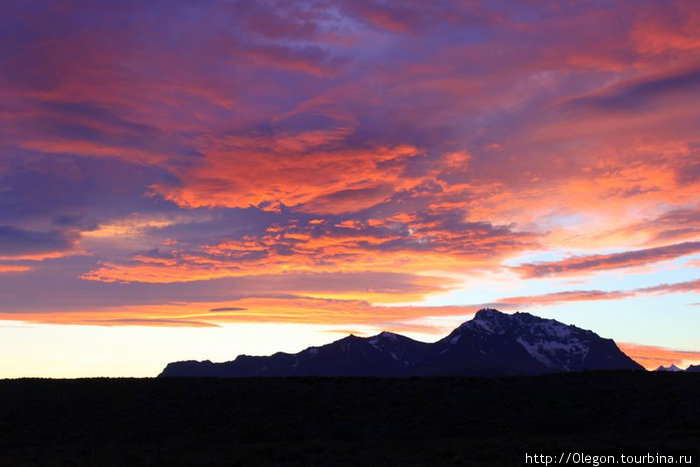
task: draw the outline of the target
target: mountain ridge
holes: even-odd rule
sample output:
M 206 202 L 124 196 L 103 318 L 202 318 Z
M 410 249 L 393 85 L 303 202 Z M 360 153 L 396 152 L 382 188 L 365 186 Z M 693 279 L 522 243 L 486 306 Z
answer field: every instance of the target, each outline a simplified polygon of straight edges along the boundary
M 700 372 L 700 365 L 689 365 L 687 368 L 683 369 L 679 367 L 674 364 L 672 364 L 666 367 L 662 365 L 654 370 L 656 372 L 666 372 L 677 373 L 690 372 L 688 373 Z
M 416 376 L 492 376 L 523 375 L 594 370 L 645 370 L 642 366 L 635 362 L 620 350 L 612 339 L 604 339 L 591 331 L 521 312 L 506 314 L 494 309 L 482 309 L 443 338 L 433 343 L 421 342 L 399 334 L 384 332 L 366 338 L 350 335 L 328 344 L 307 348 L 295 354 L 279 352 L 269 356 L 256 356 L 240 355 L 232 361 L 219 363 L 208 361 L 185 361 L 169 363 L 158 377 L 232 377 L 341 376 L 407 377 Z

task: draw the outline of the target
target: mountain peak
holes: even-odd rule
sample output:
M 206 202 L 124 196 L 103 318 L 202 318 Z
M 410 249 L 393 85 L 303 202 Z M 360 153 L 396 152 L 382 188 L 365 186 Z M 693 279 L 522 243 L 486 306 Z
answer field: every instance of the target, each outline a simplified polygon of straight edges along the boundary
M 478 310 L 474 316 L 474 319 L 485 319 L 483 320 L 492 319 L 498 319 L 502 317 L 506 316 L 506 314 L 498 310 L 490 308 L 483 308 Z
M 572 325 L 567 325 L 558 321 L 537 316 L 524 312 L 504 313 L 494 309 L 481 309 L 476 313 L 472 319 L 463 323 L 458 329 L 468 329 L 493 334 L 515 333 L 519 334 L 524 331 L 540 336 L 551 336 L 564 339 L 568 338 L 575 334 L 594 334 L 590 331 L 584 330 Z
M 531 315 L 524 313 L 506 314 L 495 309 L 485 308 L 477 311 L 472 319 L 462 324 L 457 330 L 470 329 L 468 330 L 478 331 L 490 334 L 502 334 L 515 325 L 520 321 L 521 316 L 536 318 Z
M 356 335 L 351 333 L 344 337 L 338 340 L 340 341 L 337 342 L 344 341 L 342 342 L 353 341 L 360 341 L 365 339 Z
M 374 347 L 387 349 L 391 348 L 394 349 L 403 347 L 417 342 L 419 341 L 414 341 L 408 337 L 385 331 L 366 339 L 368 343 Z M 421 345 L 426 345 L 422 343 L 418 343 Z
M 370 338 L 371 339 L 382 340 L 386 340 L 390 341 L 395 342 L 399 339 L 400 336 L 394 333 L 386 331 L 384 331 Z

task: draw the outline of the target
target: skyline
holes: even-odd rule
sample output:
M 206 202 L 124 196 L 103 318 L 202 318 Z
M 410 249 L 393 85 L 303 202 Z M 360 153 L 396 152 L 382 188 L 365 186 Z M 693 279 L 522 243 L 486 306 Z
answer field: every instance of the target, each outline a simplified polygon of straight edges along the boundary
M 616 341 L 624 352 L 645 366 L 700 364 L 700 136 L 700 12 L 692 1 L 623 3 L 476 2 L 463 6 L 448 2 L 317 1 L 301 2 L 173 2 L 102 1 L 8 2 L 0 6 L 0 292 L 0 376 L 155 376 L 168 361 L 187 359 L 229 360 L 240 353 L 263 354 L 327 343 L 343 332 L 369 335 L 388 330 L 431 342 L 484 307 L 526 312 L 585 328 Z

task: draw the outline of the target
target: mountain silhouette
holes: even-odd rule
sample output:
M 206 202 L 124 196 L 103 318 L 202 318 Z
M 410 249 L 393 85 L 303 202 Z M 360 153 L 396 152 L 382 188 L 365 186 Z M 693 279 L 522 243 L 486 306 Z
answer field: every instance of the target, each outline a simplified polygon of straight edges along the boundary
M 386 377 L 409 376 L 491 376 L 522 375 L 593 370 L 643 370 L 643 367 L 624 354 L 611 339 L 603 339 L 594 332 L 524 313 L 506 314 L 493 309 L 482 309 L 477 312 L 472 320 L 465 322 L 444 338 L 432 344 L 418 341 L 397 334 L 386 332 L 366 338 L 351 335 L 326 345 L 308 348 L 296 354 L 278 352 L 270 356 L 239 356 L 233 361 L 218 363 L 207 361 L 185 361 L 169 363 L 159 377 L 231 377 L 340 376 L 365 376 Z
M 666 367 L 667 366 L 660 366 L 653 371 L 664 372 L 681 372 L 685 371 L 673 364 Z

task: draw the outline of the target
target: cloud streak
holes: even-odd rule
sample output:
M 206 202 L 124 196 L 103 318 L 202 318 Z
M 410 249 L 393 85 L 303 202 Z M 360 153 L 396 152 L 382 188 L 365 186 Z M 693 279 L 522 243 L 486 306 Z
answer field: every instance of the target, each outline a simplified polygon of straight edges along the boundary
M 569 302 L 591 302 L 603 300 L 618 300 L 646 295 L 656 295 L 678 293 L 693 293 L 700 292 L 700 278 L 696 280 L 666 284 L 661 284 L 654 286 L 629 290 L 615 290 L 611 291 L 593 290 L 580 290 L 556 292 L 537 295 L 509 297 L 497 300 L 495 306 L 519 307 L 540 306 L 544 306 Z
M 596 271 L 630 267 L 644 265 L 661 261 L 665 261 L 700 252 L 700 242 L 684 242 L 682 243 L 617 253 L 580 256 L 573 256 L 559 261 L 526 263 L 512 268 L 526 278 L 533 278 L 549 276 L 561 276 L 585 274 Z

